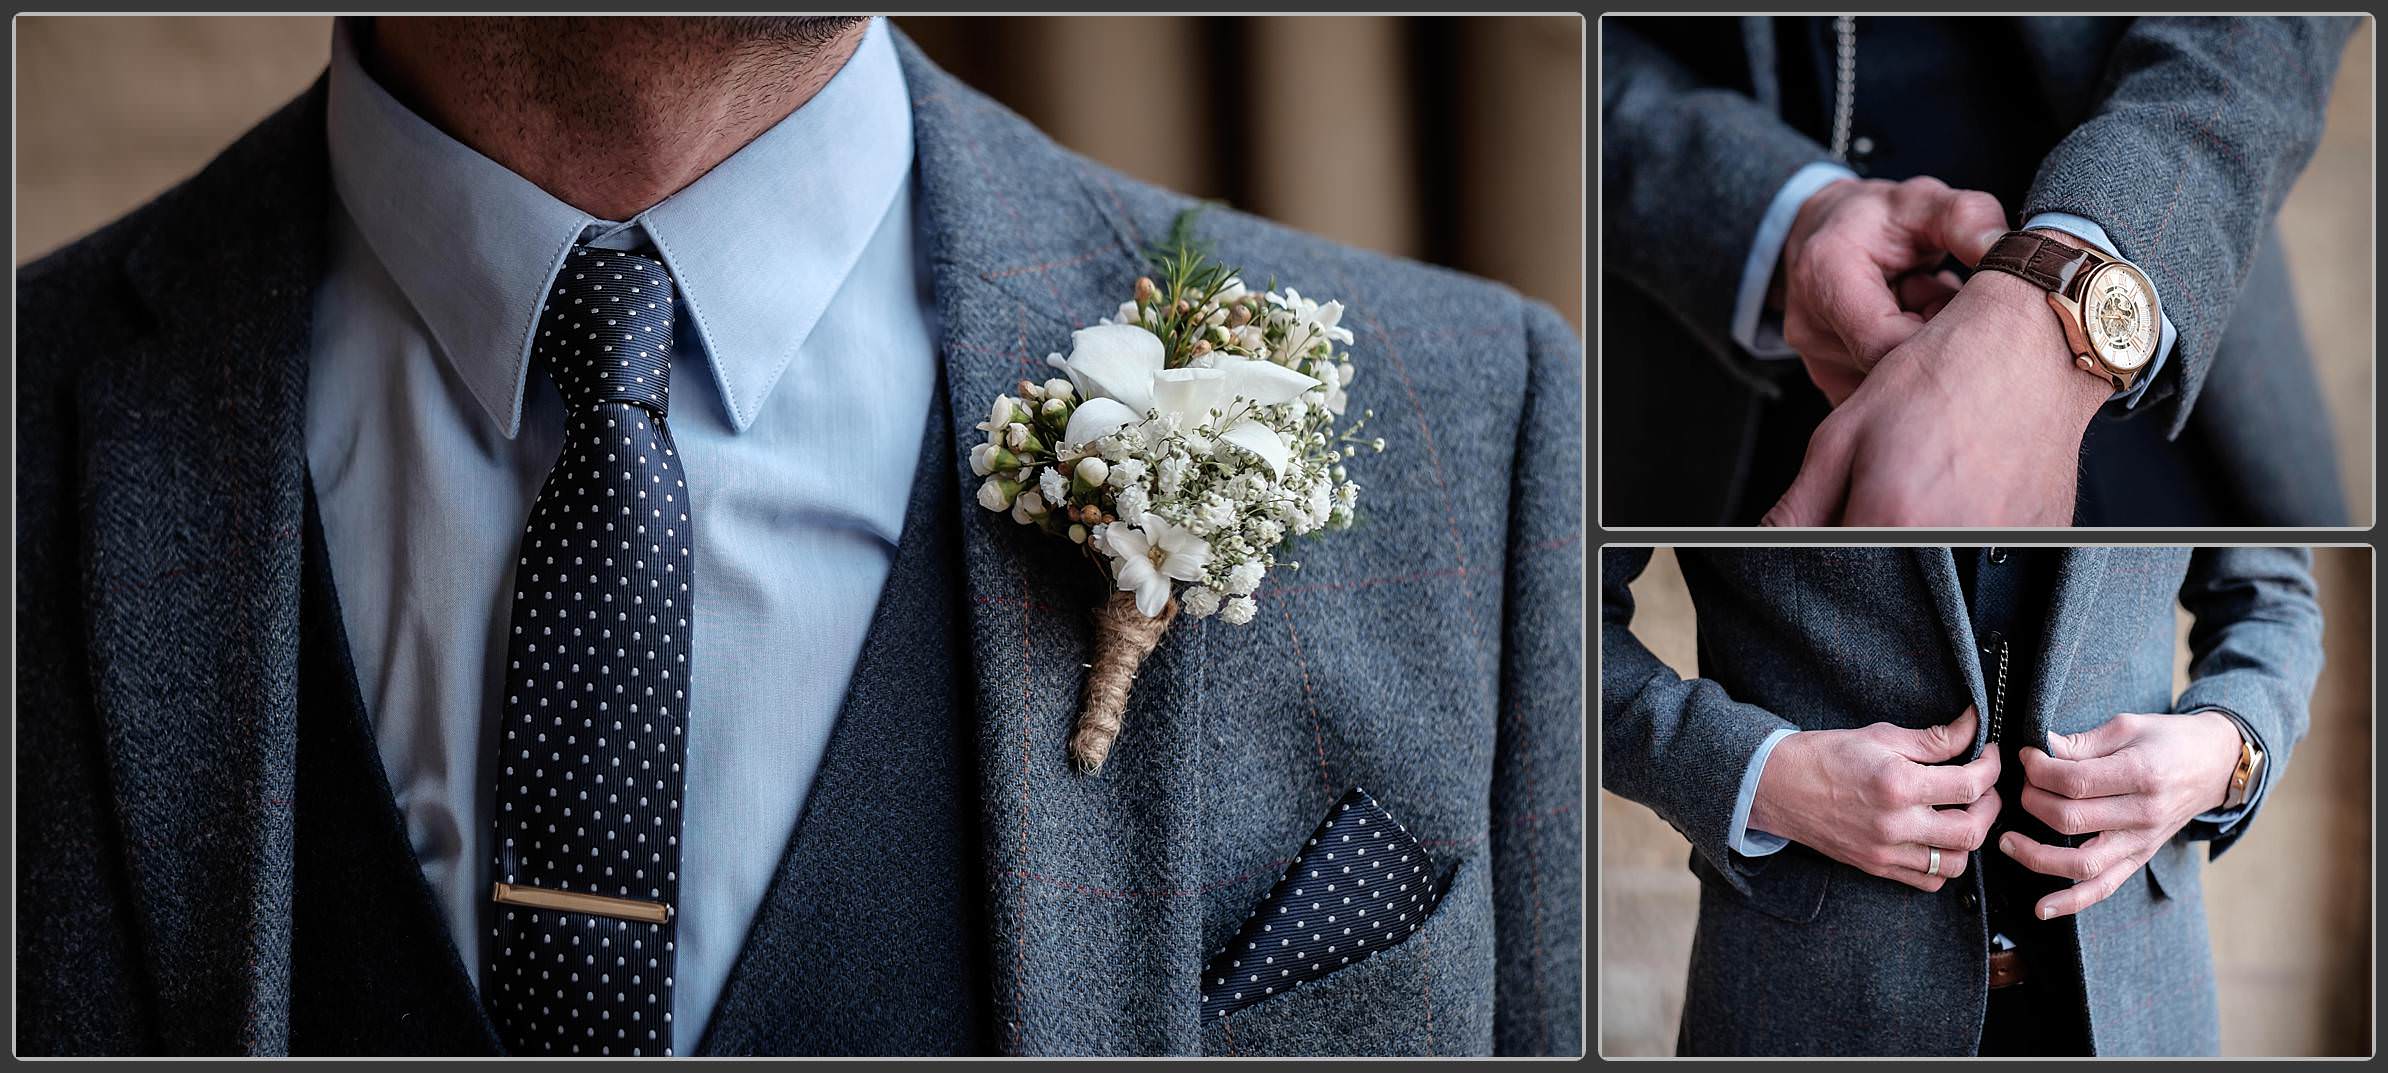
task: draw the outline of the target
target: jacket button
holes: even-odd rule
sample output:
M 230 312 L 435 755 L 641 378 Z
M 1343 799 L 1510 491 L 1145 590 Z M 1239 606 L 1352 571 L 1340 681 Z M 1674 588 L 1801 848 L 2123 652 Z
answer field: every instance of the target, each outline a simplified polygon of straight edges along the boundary
M 1960 902 L 1964 909 L 1971 910 L 1978 908 L 1979 902 L 1977 894 L 1972 889 L 1965 889 L 1960 896 Z

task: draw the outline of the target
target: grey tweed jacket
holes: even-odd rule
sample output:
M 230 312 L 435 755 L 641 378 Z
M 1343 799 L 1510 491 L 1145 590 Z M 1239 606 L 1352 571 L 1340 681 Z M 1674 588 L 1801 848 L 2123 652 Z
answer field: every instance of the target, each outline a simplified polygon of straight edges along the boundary
M 965 453 L 987 402 L 1130 292 L 1145 249 L 1189 203 L 1065 152 L 903 43 L 951 426 L 947 497 L 959 538 L 970 755 L 993 1047 L 1010 1054 L 1571 1054 L 1582 1050 L 1580 345 L 1557 314 L 1483 280 L 1335 246 L 1223 208 L 1202 223 L 1223 259 L 1347 304 L 1361 376 L 1353 390 L 1392 446 L 1353 465 L 1365 489 L 1355 530 L 1296 548 L 1302 567 L 1262 591 L 1262 615 L 1246 628 L 1189 619 L 1172 630 L 1138 680 L 1123 739 L 1099 778 L 1073 773 L 1061 746 L 1077 707 L 1099 582 L 1078 561 L 974 503 Z M 305 467 L 301 434 L 309 323 L 329 200 L 320 85 L 252 132 L 187 183 L 18 276 L 17 1046 L 22 1053 L 280 1054 L 289 1050 L 293 812 L 292 780 Z M 1440 906 L 1412 940 L 1215 1024 L 1199 1019 L 1198 976 L 1340 793 L 1358 783 L 1396 812 L 1454 878 Z M 803 988 L 806 944 L 891 976 L 946 974 L 891 934 L 831 930 L 791 943 L 767 913 L 739 972 Z M 848 1036 L 903 1035 L 904 1003 L 860 1001 Z M 846 716 L 908 701 L 898 690 L 850 697 Z
M 1954 556 L 1946 549 L 1803 549 L 1677 550 L 1698 614 L 1699 679 L 1679 678 L 1633 636 L 1630 583 L 1648 561 L 1649 550 L 1604 550 L 1601 655 L 1603 786 L 1655 810 L 1688 838 L 1703 889 L 1679 1044 L 1684 1053 L 1730 1055 L 1920 1055 L 1973 1053 L 1984 1021 L 1988 948 L 1979 850 L 1960 880 L 1932 894 L 1855 870 L 1796 845 L 1765 859 L 1738 856 L 1726 844 L 1739 782 L 1758 743 L 1776 728 L 1837 729 L 1883 722 L 1923 728 L 1988 703 Z M 2051 732 L 2080 733 L 2121 712 L 2229 711 L 2244 720 L 2268 751 L 2276 784 L 2307 724 L 2307 707 L 2321 665 L 2321 620 L 2305 549 L 2074 548 L 2062 553 L 2031 704 Z M 2112 895 L 2074 918 L 2095 1054 L 2201 1056 L 2219 1048 L 2215 989 L 2194 841 L 2208 840 L 2214 856 L 2251 830 L 2257 807 L 2225 836 L 2194 822 Z M 2190 687 L 2172 696 L 2176 601 L 2192 615 Z
M 2174 353 L 2131 419 L 2159 421 L 2167 437 L 2179 437 L 2197 415 L 2199 434 L 2212 445 L 2200 476 L 2227 489 L 2247 525 L 2345 525 L 2320 393 L 2300 333 L 2271 221 L 2319 142 L 2336 64 L 2357 18 L 2104 18 L 1979 19 L 1978 47 L 1999 49 L 2004 78 L 1977 97 L 1986 110 L 2006 100 L 2064 124 L 2050 142 L 2010 148 L 2040 162 L 2027 190 L 2007 204 L 2014 225 L 2039 212 L 2071 212 L 2100 222 L 2124 256 L 2147 269 L 2178 332 Z M 1609 457 L 1635 460 L 1606 475 L 1609 524 L 1712 524 L 1749 493 L 1769 504 L 1780 489 L 1740 489 L 1753 461 L 1735 454 L 1797 363 L 1753 362 L 1730 338 L 1731 309 L 1752 239 L 1773 196 L 1799 167 L 1830 158 L 1825 148 L 1784 120 L 1773 18 L 1609 19 L 1601 27 L 1603 277 L 1624 282 L 1665 313 L 1663 325 L 1639 326 L 1637 302 L 1617 302 L 1636 335 L 1609 334 Z M 1697 362 L 1669 343 L 1677 331 L 1697 340 L 1709 360 Z M 1689 399 L 1694 405 L 1651 405 L 1651 399 Z

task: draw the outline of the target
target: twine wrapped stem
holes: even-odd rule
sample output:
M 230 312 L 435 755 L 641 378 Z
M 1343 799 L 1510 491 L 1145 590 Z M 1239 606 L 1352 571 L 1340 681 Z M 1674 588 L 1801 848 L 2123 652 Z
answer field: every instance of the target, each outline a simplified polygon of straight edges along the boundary
M 1095 610 L 1095 650 L 1086 682 L 1084 706 L 1069 742 L 1070 758 L 1080 771 L 1090 774 L 1099 771 L 1121 731 L 1122 720 L 1136 672 L 1172 624 L 1180 607 L 1173 596 L 1158 617 L 1148 617 L 1138 610 L 1131 592 L 1115 592 Z

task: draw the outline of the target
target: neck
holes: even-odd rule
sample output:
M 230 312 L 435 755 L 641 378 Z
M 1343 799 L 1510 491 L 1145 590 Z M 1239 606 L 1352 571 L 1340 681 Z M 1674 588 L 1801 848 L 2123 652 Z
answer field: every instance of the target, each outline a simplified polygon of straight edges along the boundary
M 810 100 L 846 62 L 862 39 L 868 21 L 857 18 L 439 18 L 377 18 L 359 48 L 361 58 L 391 92 L 445 132 L 578 209 L 606 221 L 624 221 L 682 189 Z

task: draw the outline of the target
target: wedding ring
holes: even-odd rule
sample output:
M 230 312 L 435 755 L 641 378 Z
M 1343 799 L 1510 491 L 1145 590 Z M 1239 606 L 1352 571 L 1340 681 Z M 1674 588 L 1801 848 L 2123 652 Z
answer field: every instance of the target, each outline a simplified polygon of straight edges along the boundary
M 1928 848 L 1929 852 L 1927 874 L 1935 877 L 1940 876 L 1941 850 L 1937 848 Z

